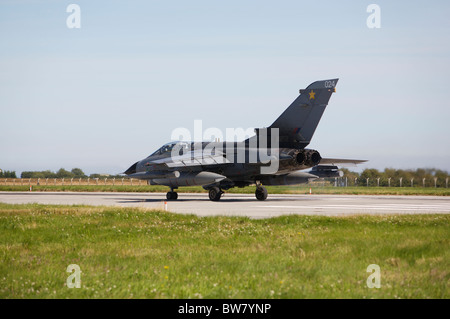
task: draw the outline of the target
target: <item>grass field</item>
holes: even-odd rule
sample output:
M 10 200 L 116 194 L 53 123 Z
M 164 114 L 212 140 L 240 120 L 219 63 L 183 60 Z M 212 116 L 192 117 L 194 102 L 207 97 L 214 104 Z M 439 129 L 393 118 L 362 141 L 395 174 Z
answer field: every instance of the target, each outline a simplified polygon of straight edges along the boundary
M 269 194 L 307 194 L 311 189 L 314 194 L 339 194 L 362 195 L 423 195 L 450 196 L 450 189 L 446 188 L 398 187 L 335 187 L 329 186 L 325 187 L 313 186 L 265 186 L 268 190 Z M 97 192 L 166 192 L 171 189 L 165 186 L 151 185 L 153 186 L 145 185 L 140 186 L 104 185 L 42 185 L 36 186 L 36 185 L 31 188 L 35 191 Z M 0 185 L 0 191 L 29 191 L 29 185 Z M 176 190 L 180 193 L 204 193 L 208 192 L 199 186 L 195 187 L 182 187 Z M 225 192 L 233 193 L 255 193 L 255 185 L 243 188 L 233 188 Z
M 450 215 L 355 216 L 351 217 L 290 216 L 261 220 L 233 217 L 200 217 L 139 209 L 77 206 L 10 205 L 0 204 L 0 298 L 449 298 L 450 260 L 449 240 L 450 234 Z M 66 288 L 66 280 L 69 275 L 65 270 L 70 263 L 81 267 L 81 288 Z M 368 289 L 366 283 L 369 274 L 366 270 L 370 264 L 378 264 L 381 269 L 381 288 Z

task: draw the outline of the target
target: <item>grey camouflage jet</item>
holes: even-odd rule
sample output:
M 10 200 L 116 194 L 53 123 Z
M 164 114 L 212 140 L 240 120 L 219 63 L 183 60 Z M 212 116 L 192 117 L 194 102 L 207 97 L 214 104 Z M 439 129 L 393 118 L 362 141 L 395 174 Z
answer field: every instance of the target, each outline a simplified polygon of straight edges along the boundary
M 366 160 L 322 158 L 319 151 L 305 148 L 310 142 L 331 96 L 335 89 L 338 79 L 332 79 L 313 82 L 306 89 L 300 90 L 300 94 L 284 112 L 267 128 L 255 129 L 256 135 L 241 142 L 169 142 L 144 159 L 135 163 L 124 172 L 130 178 L 146 180 L 151 185 L 165 185 L 171 189 L 166 196 L 168 200 L 175 200 L 179 197 L 175 191 L 178 187 L 199 185 L 209 191 L 209 200 L 219 201 L 224 191 L 234 187 L 245 187 L 256 183 L 256 190 L 255 195 L 258 200 L 265 200 L 268 195 L 267 189 L 262 185 L 292 185 L 304 183 L 317 178 L 334 177 L 339 177 L 341 173 L 336 165 L 341 164 L 359 164 Z

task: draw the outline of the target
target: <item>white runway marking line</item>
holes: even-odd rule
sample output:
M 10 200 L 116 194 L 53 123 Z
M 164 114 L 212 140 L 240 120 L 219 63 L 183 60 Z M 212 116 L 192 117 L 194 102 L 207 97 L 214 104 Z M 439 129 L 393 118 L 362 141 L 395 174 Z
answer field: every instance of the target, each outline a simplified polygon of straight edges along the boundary
M 284 205 L 274 205 L 256 206 L 252 206 L 259 208 L 285 208 L 310 209 L 327 209 L 332 208 L 336 209 L 367 210 L 383 210 L 390 211 L 388 210 L 397 211 L 439 211 L 450 212 L 450 208 L 447 204 L 438 205 L 440 204 L 428 205 L 414 205 L 392 204 L 381 204 L 379 205 L 330 205 L 312 206 L 306 205 L 302 206 Z

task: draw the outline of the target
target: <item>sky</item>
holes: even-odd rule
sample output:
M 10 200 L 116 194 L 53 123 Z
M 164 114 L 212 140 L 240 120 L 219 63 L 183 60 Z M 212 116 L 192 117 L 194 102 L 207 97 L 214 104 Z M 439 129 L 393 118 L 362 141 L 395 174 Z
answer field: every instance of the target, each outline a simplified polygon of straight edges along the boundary
M 450 1 L 263 1 L 127 1 L 1 0 L 0 9 L 0 169 L 17 171 L 70 169 L 78 166 L 86 173 L 120 173 L 170 140 L 172 131 L 180 126 L 194 131 L 194 120 L 201 120 L 204 128 L 215 127 L 225 132 L 226 128 L 252 128 L 269 126 L 298 95 L 298 90 L 317 80 L 339 78 L 339 82 L 308 148 L 317 149 L 323 157 L 367 159 L 358 169 L 387 167 L 407 169 L 422 167 L 450 170 L 449 118 L 450 32 Z M 66 19 L 72 14 L 65 11 L 71 3 L 80 6 L 80 28 L 68 28 Z M 380 28 L 369 28 L 367 7 L 374 2 L 380 9 Z

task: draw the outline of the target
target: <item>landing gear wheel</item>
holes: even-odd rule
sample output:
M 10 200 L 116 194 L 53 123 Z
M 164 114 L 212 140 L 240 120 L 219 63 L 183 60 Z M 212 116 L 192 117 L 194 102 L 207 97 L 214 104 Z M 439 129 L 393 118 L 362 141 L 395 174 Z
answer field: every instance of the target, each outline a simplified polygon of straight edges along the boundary
M 167 192 L 166 196 L 167 200 L 176 200 L 178 197 L 178 193 L 171 191 L 169 192 Z
M 209 189 L 209 199 L 212 201 L 219 201 L 223 192 L 217 187 L 213 187 Z
M 257 199 L 262 201 L 267 199 L 268 193 L 267 189 L 265 187 L 261 186 L 262 187 L 258 187 L 255 192 L 255 195 Z

